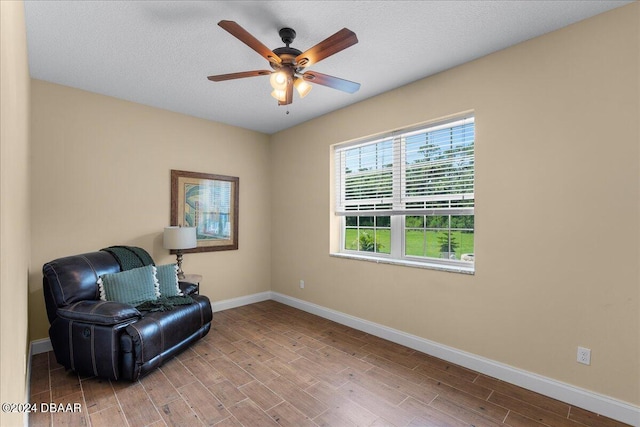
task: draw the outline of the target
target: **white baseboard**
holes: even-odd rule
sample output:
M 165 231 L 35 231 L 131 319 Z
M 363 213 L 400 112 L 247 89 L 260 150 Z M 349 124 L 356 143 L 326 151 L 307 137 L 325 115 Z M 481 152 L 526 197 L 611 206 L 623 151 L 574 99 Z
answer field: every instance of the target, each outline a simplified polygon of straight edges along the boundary
M 30 345 L 30 350 L 31 354 L 30 356 L 54 350 L 51 344 L 49 337 L 44 339 L 41 339 L 32 341 Z M 29 366 L 30 364 L 31 357 L 29 360 Z
M 391 328 L 302 300 L 275 292 L 271 292 L 271 299 L 370 334 L 465 367 L 481 373 L 565 402 L 570 404 L 614 419 L 635 426 L 640 426 L 640 407 L 587 390 L 469 353 Z
M 212 303 L 212 310 L 216 312 L 272 299 L 276 301 L 388 340 L 459 365 L 562 401 L 567 403 L 637 427 L 640 427 L 640 407 L 565 383 L 469 353 L 385 326 L 273 291 L 259 293 Z M 30 351 L 31 355 L 42 353 L 52 350 L 50 339 L 32 340 Z M 29 357 L 28 368 L 30 374 L 31 357 Z
M 212 302 L 212 308 L 213 312 L 216 312 L 238 307 L 259 302 L 265 301 L 271 299 L 271 292 L 269 291 L 259 293 L 240 297 L 214 302 Z

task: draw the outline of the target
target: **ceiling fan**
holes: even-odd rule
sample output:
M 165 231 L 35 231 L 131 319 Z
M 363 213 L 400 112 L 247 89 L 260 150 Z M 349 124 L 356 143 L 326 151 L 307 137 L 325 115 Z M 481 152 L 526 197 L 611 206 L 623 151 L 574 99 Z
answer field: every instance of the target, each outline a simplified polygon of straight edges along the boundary
M 273 88 L 272 96 L 277 99 L 279 105 L 287 105 L 292 103 L 294 87 L 302 98 L 312 89 L 308 82 L 325 86 L 350 93 L 355 93 L 360 87 L 359 83 L 312 71 L 301 72 L 306 68 L 359 42 L 355 33 L 345 28 L 337 32 L 304 52 L 289 46 L 296 37 L 296 32 L 290 28 L 283 28 L 279 30 L 279 35 L 286 46 L 277 48 L 272 51 L 234 21 L 221 20 L 218 25 L 268 60 L 273 71 L 267 70 L 257 70 L 209 76 L 209 80 L 216 82 L 249 77 L 270 75 L 270 82 Z

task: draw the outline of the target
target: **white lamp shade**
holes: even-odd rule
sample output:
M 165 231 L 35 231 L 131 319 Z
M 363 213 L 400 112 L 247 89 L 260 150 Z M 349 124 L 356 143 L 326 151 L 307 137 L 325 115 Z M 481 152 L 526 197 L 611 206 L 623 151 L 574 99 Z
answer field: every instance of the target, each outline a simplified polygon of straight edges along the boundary
M 270 79 L 270 83 L 274 90 L 285 90 L 287 85 L 287 75 L 282 71 L 277 71 L 272 73 Z
M 298 92 L 300 97 L 303 98 L 311 91 L 312 87 L 312 86 L 305 81 L 300 78 L 296 78 L 294 82 L 294 86 Z
M 169 226 L 164 229 L 163 247 L 167 249 L 188 249 L 197 247 L 196 228 L 194 227 L 187 227 Z
M 286 92 L 285 90 L 281 90 L 277 89 L 279 90 L 273 90 L 270 95 L 279 101 L 284 102 L 286 99 Z

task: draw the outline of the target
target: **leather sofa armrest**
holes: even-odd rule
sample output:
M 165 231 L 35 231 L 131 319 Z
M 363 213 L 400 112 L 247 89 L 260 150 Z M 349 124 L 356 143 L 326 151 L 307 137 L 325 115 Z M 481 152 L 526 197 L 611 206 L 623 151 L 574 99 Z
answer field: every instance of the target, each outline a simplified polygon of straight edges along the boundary
M 103 325 L 115 325 L 133 319 L 138 319 L 142 317 L 141 313 L 133 306 L 116 302 L 95 300 L 83 300 L 68 306 L 62 307 L 57 310 L 57 315 L 62 318 L 70 320 Z
M 181 290 L 184 295 L 192 295 L 198 292 L 198 284 L 190 282 L 183 281 L 179 281 L 179 286 Z

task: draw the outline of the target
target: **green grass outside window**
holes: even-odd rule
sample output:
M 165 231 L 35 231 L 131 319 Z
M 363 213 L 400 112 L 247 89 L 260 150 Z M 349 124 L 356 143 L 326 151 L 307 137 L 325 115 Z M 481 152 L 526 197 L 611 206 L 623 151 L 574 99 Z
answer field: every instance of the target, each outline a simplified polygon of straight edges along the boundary
M 405 230 L 405 254 L 409 256 L 430 257 L 437 258 L 441 257 L 440 245 L 438 239 L 446 231 L 424 230 Z M 474 232 L 453 231 L 450 233 L 459 246 L 455 249 L 456 259 L 460 260 L 461 254 L 474 253 Z M 375 233 L 375 241 L 378 246 L 378 253 L 390 253 L 390 230 L 386 229 L 378 229 Z M 358 245 L 358 229 L 352 228 L 346 228 L 345 249 L 350 250 L 359 250 Z M 365 229 L 361 228 L 360 233 L 366 232 L 373 237 L 373 229 Z

